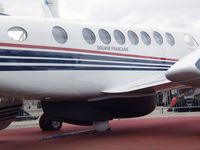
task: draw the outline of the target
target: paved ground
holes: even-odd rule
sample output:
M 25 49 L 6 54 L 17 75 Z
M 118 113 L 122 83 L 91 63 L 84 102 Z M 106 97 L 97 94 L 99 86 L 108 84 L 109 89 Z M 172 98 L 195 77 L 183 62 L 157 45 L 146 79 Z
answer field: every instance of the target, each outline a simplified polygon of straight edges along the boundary
M 155 111 L 148 115 L 141 118 L 141 119 L 144 118 L 158 118 L 175 117 L 192 116 L 200 116 L 200 112 L 184 112 L 180 113 L 174 112 L 167 112 L 167 108 L 159 107 L 158 106 L 155 110 Z M 6 130 L 21 128 L 27 128 L 34 127 L 38 127 L 39 117 L 37 120 L 31 121 L 15 122 L 12 123 Z M 40 116 L 42 113 L 42 111 L 30 111 L 29 113 L 33 115 L 34 116 Z
M 0 132 L 0 149 L 5 150 L 47 150 L 90 150 L 139 150 L 200 150 L 200 116 L 187 116 L 182 117 L 178 116 L 174 117 L 169 116 L 163 117 L 157 117 L 153 118 L 149 116 L 149 117 L 137 119 L 117 120 L 111 122 L 112 131 L 104 133 L 88 133 L 66 137 L 59 139 L 54 139 L 42 141 L 40 139 L 48 136 L 63 133 L 67 133 L 91 129 L 92 128 L 78 126 L 66 125 L 63 127 L 62 131 L 56 132 L 49 132 L 45 133 L 41 132 L 39 128 L 35 127 L 34 128 L 18 129 L 7 130 Z M 196 115 L 199 113 L 194 113 Z

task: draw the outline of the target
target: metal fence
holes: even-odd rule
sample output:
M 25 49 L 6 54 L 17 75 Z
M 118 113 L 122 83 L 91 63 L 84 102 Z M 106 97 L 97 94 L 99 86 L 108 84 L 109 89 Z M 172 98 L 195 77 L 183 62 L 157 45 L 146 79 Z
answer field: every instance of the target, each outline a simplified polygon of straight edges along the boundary
M 169 112 L 200 112 L 200 106 L 188 106 L 184 107 L 161 107 L 161 112 L 164 113 L 166 109 L 167 110 L 172 110 Z

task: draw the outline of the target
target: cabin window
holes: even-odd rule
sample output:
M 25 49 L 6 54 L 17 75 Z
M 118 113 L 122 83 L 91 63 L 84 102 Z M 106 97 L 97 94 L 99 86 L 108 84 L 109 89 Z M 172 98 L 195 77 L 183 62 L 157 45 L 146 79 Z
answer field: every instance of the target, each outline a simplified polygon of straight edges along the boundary
M 165 36 L 167 41 L 169 45 L 174 46 L 175 44 L 175 39 L 174 38 L 170 33 L 166 33 Z
M 141 37 L 144 44 L 146 45 L 150 45 L 151 43 L 151 39 L 148 33 L 147 33 L 143 31 L 141 33 Z
M 85 41 L 89 44 L 94 44 L 96 40 L 96 37 L 92 30 L 88 29 L 89 28 L 84 28 L 82 31 L 83 36 Z
M 109 33 L 105 30 L 104 29 L 100 29 L 99 32 L 99 36 L 102 42 L 107 45 L 111 43 L 111 37 Z
M 24 29 L 20 27 L 13 27 L 8 30 L 8 35 L 12 40 L 17 41 L 21 41 L 19 42 L 24 41 L 27 39 L 28 35 L 25 29 Z
M 125 44 L 125 38 L 124 34 L 120 31 L 119 30 L 115 30 L 114 33 L 114 37 L 117 43 L 121 45 Z
M 66 43 L 67 39 L 68 41 L 68 36 L 65 30 L 62 28 L 58 26 L 54 26 L 56 27 L 53 27 L 52 32 L 54 38 L 58 43 L 62 44 Z
M 159 33 L 155 31 L 153 32 L 154 40 L 155 40 L 157 44 L 162 45 L 163 43 L 163 39 L 160 33 Z
M 128 37 L 130 41 L 133 45 L 137 45 L 139 43 L 139 39 L 136 33 L 132 31 L 128 31 Z

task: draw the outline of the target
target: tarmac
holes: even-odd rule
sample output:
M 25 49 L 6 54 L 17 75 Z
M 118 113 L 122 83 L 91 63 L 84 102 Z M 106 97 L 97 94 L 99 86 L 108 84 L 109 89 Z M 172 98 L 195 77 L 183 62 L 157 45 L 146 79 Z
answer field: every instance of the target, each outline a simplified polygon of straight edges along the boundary
M 94 132 L 92 127 L 87 127 L 77 126 L 66 124 L 63 127 L 61 131 L 51 132 L 43 132 L 39 129 L 37 121 L 14 122 L 8 129 L 0 132 L 0 149 L 5 150 L 51 150 L 120 150 L 187 150 L 200 150 L 200 112 L 178 113 L 171 112 L 167 113 L 166 111 L 162 112 L 160 108 L 157 108 L 153 113 L 145 117 L 132 119 L 119 120 L 115 120 L 110 122 L 111 131 L 100 133 Z M 79 134 L 77 133 L 82 132 Z

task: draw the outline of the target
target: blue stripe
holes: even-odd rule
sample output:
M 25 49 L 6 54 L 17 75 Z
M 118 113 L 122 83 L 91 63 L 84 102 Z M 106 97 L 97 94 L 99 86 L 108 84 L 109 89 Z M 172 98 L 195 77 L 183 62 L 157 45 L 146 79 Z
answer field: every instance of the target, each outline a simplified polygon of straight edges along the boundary
M 130 66 L 147 67 L 154 67 L 169 68 L 170 66 L 154 65 L 137 64 L 120 63 L 102 62 L 97 62 L 83 61 L 77 60 L 79 61 L 73 60 L 57 60 L 41 59 L 28 59 L 12 58 L 0 58 L 0 62 L 15 63 L 46 63 L 63 64 L 75 64 L 92 65 L 109 65 L 126 66 Z
M 87 71 L 91 70 L 108 71 L 166 71 L 167 69 L 150 68 L 128 68 L 112 67 L 93 67 L 77 66 L 79 67 L 71 66 L 0 66 L 0 71 L 46 71 L 53 70 L 57 71 L 64 70 L 85 70 Z
M 77 59 L 83 59 L 94 60 L 109 61 L 120 62 L 143 63 L 156 64 L 169 65 L 173 65 L 175 62 L 162 61 L 138 59 L 122 58 L 117 57 L 103 56 L 90 55 L 84 54 L 61 53 L 57 52 L 46 52 L 34 51 L 26 50 L 28 51 L 22 50 L 9 50 L 1 49 L 0 52 L 0 56 L 12 56 L 29 57 L 38 57 L 55 58 L 60 58 Z
M 0 13 L 0 16 L 10 16 L 8 14 Z

